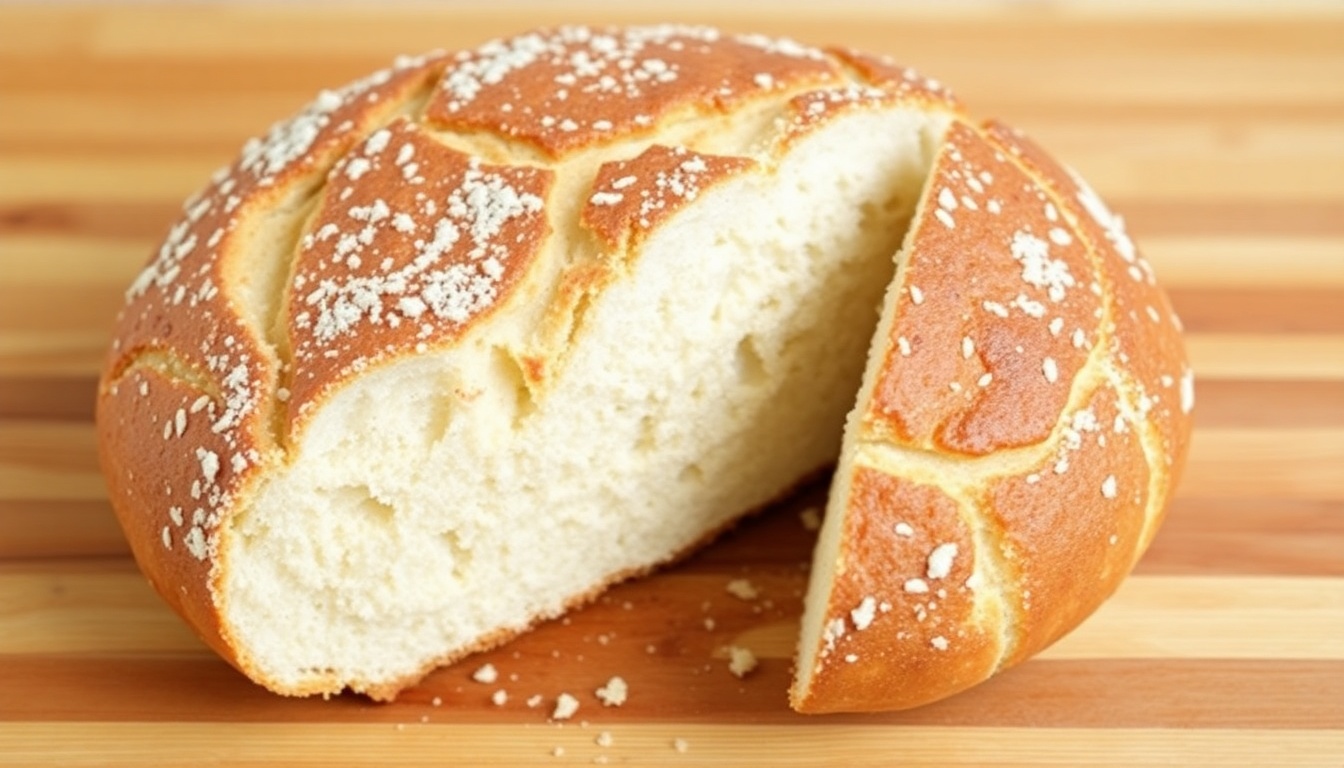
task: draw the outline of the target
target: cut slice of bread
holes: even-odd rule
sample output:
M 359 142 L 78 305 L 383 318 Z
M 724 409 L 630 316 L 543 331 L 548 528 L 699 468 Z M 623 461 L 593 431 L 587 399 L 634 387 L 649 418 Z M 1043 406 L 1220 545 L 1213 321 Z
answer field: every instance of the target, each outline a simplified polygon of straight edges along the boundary
M 938 154 L 886 299 L 856 406 L 851 411 L 807 596 L 792 704 L 806 712 L 898 709 L 924 704 L 973 685 L 1041 650 L 1087 617 L 1115 590 L 1154 535 L 1175 480 L 1190 426 L 1189 370 L 1178 352 L 1154 368 L 1134 366 L 1125 350 L 1147 348 L 1150 356 L 1180 349 L 1175 317 L 1115 217 L 1057 166 L 1047 166 L 1027 140 L 992 124 L 982 130 L 961 122 L 952 126 Z M 1141 296 L 1143 312 L 1129 311 L 1116 298 Z
M 435 667 L 496 644 L 624 579 L 681 556 L 840 458 L 807 601 L 793 703 L 801 712 L 901 708 L 952 694 L 1035 652 L 1081 621 L 1115 588 L 1152 537 L 1189 441 L 1189 379 L 1173 314 L 1119 223 L 1088 189 L 1019 136 L 996 125 L 975 128 L 941 85 L 876 57 L 691 27 L 571 28 L 526 34 L 459 55 L 416 58 L 320 97 L 295 119 L 274 126 L 198 194 L 129 292 L 98 392 L 99 449 L 114 508 L 143 570 L 168 603 L 225 659 L 269 689 L 292 696 L 353 690 L 387 700 Z

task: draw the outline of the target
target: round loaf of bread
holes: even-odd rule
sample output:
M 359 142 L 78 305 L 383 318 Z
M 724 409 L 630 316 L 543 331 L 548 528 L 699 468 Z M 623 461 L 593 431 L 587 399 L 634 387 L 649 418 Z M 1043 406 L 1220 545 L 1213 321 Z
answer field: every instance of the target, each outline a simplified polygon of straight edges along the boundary
M 456 53 L 411 58 L 332 92 L 251 142 L 194 197 L 129 292 L 98 387 L 98 445 L 114 508 L 142 570 L 167 602 L 224 658 L 258 683 L 289 696 L 352 690 L 387 700 L 437 666 L 497 644 L 625 579 L 683 555 L 820 470 L 836 467 L 803 618 L 792 704 L 801 712 L 902 709 L 948 696 L 1032 655 L 1080 623 L 1117 587 L 1154 535 L 1186 454 L 1194 392 L 1174 313 L 1121 224 L 1084 183 L 1010 128 L 972 122 L 943 86 L 879 57 L 702 27 L 551 28 Z

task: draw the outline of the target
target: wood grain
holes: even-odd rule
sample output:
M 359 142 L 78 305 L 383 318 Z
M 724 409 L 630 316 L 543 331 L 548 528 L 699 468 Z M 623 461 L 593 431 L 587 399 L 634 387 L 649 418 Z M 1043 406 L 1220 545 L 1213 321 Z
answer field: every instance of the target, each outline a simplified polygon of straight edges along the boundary
M 1344 746 L 1344 368 L 1344 10 L 1336 3 L 826 3 L 550 4 L 503 0 L 442 5 L 301 7 L 282 4 L 0 5 L 0 765 L 514 765 L 615 762 L 636 765 L 1294 765 L 1340 767 Z M 399 53 L 466 46 L 532 25 L 565 21 L 662 21 L 673 18 L 884 51 L 951 84 L 974 111 L 1016 123 L 1081 171 L 1122 214 L 1183 315 L 1198 383 L 1195 440 L 1185 476 L 1158 539 L 1118 594 L 1079 630 L 1026 665 L 961 696 L 907 713 L 806 718 L 791 714 L 784 698 L 812 538 L 797 513 L 824 500 L 822 484 L 744 523 L 695 556 L 654 576 L 621 585 L 590 605 L 491 652 L 437 672 L 390 706 L 342 695 L 329 701 L 282 699 L 252 685 L 209 652 L 161 603 L 131 562 L 98 473 L 91 422 L 94 382 L 122 292 L 165 233 L 184 198 L 253 135 L 326 88 L 371 71 Z M 754 648 L 762 666 L 744 681 L 728 674 L 724 648 L 733 642 Z M 630 681 L 630 702 L 604 709 L 592 692 L 615 673 Z M 563 690 L 582 700 L 575 722 L 549 723 L 549 708 Z M 723 591 L 729 579 L 747 576 L 766 597 L 746 603 Z M 473 683 L 470 672 L 489 660 L 503 673 L 496 687 Z M 510 694 L 504 707 L 489 701 L 497 687 Z
M 663 724 L 643 724 L 610 728 L 611 748 L 596 746 L 596 727 L 552 726 L 521 731 L 507 726 L 431 724 L 349 725 L 333 729 L 310 725 L 243 724 L 224 729 L 195 723 L 110 725 L 43 724 L 38 728 L 0 725 L 0 739 L 12 747 L 0 760 L 0 765 L 24 765 L 54 756 L 67 766 L 108 765 L 172 766 L 224 762 L 236 766 L 315 765 L 386 766 L 388 744 L 394 744 L 399 766 L 443 766 L 446 760 L 516 766 L 598 762 L 599 755 L 630 765 L 623 757 L 632 753 L 647 756 L 640 764 L 745 766 L 778 748 L 778 728 L 766 725 L 698 725 L 693 728 Z M 880 729 L 857 725 L 838 725 L 826 728 L 803 728 L 789 735 L 790 749 L 773 760 L 773 766 L 890 766 L 895 752 L 908 764 L 926 766 L 1052 766 L 1089 765 L 1119 768 L 1170 765 L 1171 754 L 1189 755 L 1182 764 L 1191 768 L 1245 765 L 1247 755 L 1274 753 L 1277 766 L 1327 766 L 1322 757 L 1344 749 L 1344 740 L 1332 732 L 1304 730 L 1266 732 L 1211 729 L 1191 732 L 1149 728 L 1081 728 L 1077 729 L 904 726 Z M 685 753 L 674 748 L 680 739 Z

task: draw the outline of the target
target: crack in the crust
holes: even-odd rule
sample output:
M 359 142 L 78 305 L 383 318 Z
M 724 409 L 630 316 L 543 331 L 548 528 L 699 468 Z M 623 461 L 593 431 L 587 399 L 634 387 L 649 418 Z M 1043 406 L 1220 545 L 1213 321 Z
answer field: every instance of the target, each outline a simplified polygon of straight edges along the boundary
M 296 208 L 290 221 L 291 228 L 280 251 L 287 259 L 276 258 L 271 265 L 274 281 L 267 293 L 268 303 L 261 313 L 265 339 L 278 361 L 275 386 L 268 403 L 266 421 L 275 446 L 285 453 L 289 448 L 287 400 L 281 393 L 288 391 L 292 382 L 294 361 L 287 319 L 292 286 L 299 259 L 300 245 L 303 233 L 309 230 L 324 191 L 321 186 L 315 186 L 304 201 Z
M 977 577 L 981 582 L 976 588 L 976 610 L 979 614 L 982 599 L 994 601 L 999 611 L 999 650 L 992 667 L 998 673 L 1020 648 L 1020 629 L 1024 621 L 1020 591 L 1010 576 L 1011 565 L 1005 556 L 1006 529 L 991 516 L 974 513 L 984 506 L 990 483 L 997 479 L 1019 475 L 1041 465 L 1059 450 L 1072 414 L 1078 411 L 1101 387 L 1111 383 L 1108 324 L 1110 305 L 1104 298 L 1103 315 L 1097 322 L 1098 340 L 1070 384 L 1070 393 L 1050 434 L 1036 444 L 999 450 L 984 456 L 949 456 L 933 449 L 901 445 L 870 438 L 858 438 L 854 462 L 891 475 L 935 484 L 957 501 L 963 522 L 969 527 L 974 547 Z M 1095 261 L 1089 260 L 1095 277 L 1101 278 Z M 1117 387 L 1117 400 L 1129 391 Z M 903 280 L 899 271 L 896 280 Z
M 547 197 L 545 211 L 551 238 L 540 260 L 531 267 L 529 278 L 535 292 L 533 307 L 556 307 L 567 278 L 577 270 L 591 269 L 600 263 L 602 269 L 621 270 L 631 256 L 623 245 L 609 252 L 581 222 L 583 208 L 590 196 L 596 175 L 603 164 L 634 158 L 654 145 L 683 146 L 697 153 L 762 158 L 783 132 L 778 119 L 794 96 L 817 88 L 810 85 L 781 91 L 737 111 L 733 130 L 725 130 L 721 115 L 700 113 L 688 108 L 660 118 L 657 131 L 640 132 L 554 157 L 529 142 L 483 131 L 464 131 L 440 128 L 420 115 L 417 124 L 427 137 L 447 147 L 490 163 L 543 169 L 554 173 L 554 180 Z M 561 368 L 572 338 L 579 332 L 593 296 L 587 292 L 566 305 L 571 317 L 561 325 L 565 333 L 545 335 L 544 311 L 533 312 L 532 332 L 523 334 L 522 346 L 530 353 L 548 359 L 555 369 Z
M 835 88 L 836 84 L 822 85 L 812 83 L 773 92 L 765 98 L 742 104 L 735 109 L 733 124 L 742 127 L 726 131 L 722 114 L 702 112 L 688 106 L 679 108 L 659 117 L 656 126 L 603 137 L 591 145 L 553 154 L 527 139 L 513 138 L 486 130 L 464 130 L 441 126 L 420 116 L 416 124 L 430 137 L 453 149 L 496 164 L 523 165 L 560 171 L 573 166 L 595 168 L 601 163 L 629 159 L 654 145 L 683 146 L 695 152 L 747 156 L 756 154 L 782 133 L 777 119 L 793 97 L 821 88 Z
M 1107 353 L 1097 364 L 1102 378 L 1116 391 L 1116 406 L 1126 420 L 1133 426 L 1148 469 L 1148 492 L 1144 512 L 1144 525 L 1135 551 L 1129 564 L 1131 570 L 1155 534 L 1155 526 L 1169 494 L 1161 493 L 1163 483 L 1171 481 L 1161 437 L 1142 414 L 1138 403 L 1143 387 L 1128 369 L 1117 365 L 1114 355 Z M 1097 284 L 1101 286 L 1102 315 L 1099 320 L 1097 350 L 1111 350 L 1116 329 L 1115 285 L 1107 276 L 1100 246 L 1082 226 L 1073 226 L 1074 232 L 1084 246 Z M 1044 178 L 1013 153 L 1005 151 L 1004 156 L 1031 177 L 1040 180 L 1043 191 L 1060 210 L 1068 212 L 1080 220 L 1087 214 L 1050 181 Z
M 449 148 L 490 164 L 515 166 L 522 165 L 540 168 L 552 168 L 559 162 L 525 140 L 509 138 L 484 129 L 465 131 L 445 128 L 425 119 L 423 115 L 416 118 L 416 125 L 425 136 Z
M 1101 387 L 1113 383 L 1106 374 L 1108 357 L 1098 344 L 1082 370 L 1090 373 L 1076 377 L 1070 396 L 1053 431 L 1045 440 L 1030 446 L 1002 450 L 991 455 L 974 457 L 952 457 L 929 450 L 865 439 L 858 442 L 854 463 L 891 475 L 937 486 L 957 502 L 962 520 L 969 530 L 975 551 L 976 577 L 980 582 L 974 589 L 976 596 L 976 613 L 982 613 L 981 600 L 989 600 L 997 605 L 1001 618 L 999 625 L 1000 644 L 992 669 L 999 672 L 1020 646 L 1020 631 L 1024 618 L 1021 608 L 1020 590 L 1010 576 L 1012 568 L 1005 555 L 1006 528 L 991 515 L 976 513 L 986 506 L 990 483 L 998 479 L 1020 475 L 1040 466 L 1058 451 L 1069 423 L 1068 415 L 1074 413 Z
M 826 60 L 836 67 L 852 86 L 881 87 L 880 85 L 864 75 L 861 70 L 850 61 L 845 58 L 835 48 L 828 48 L 821 51 Z
M 201 392 L 217 402 L 224 396 L 216 379 L 177 354 L 170 346 L 147 346 L 131 350 L 121 357 L 106 377 L 102 388 L 105 392 L 119 385 L 125 377 L 138 370 L 151 370 L 175 382 L 185 384 Z
M 523 422 L 537 410 L 537 393 L 533 392 L 524 373 L 524 367 L 515 353 L 501 345 L 496 345 L 492 347 L 493 361 L 502 381 L 512 388 L 514 395 L 513 402 L 514 406 L 512 424 L 515 431 L 521 429 Z
M 291 388 L 294 364 L 288 317 L 292 286 L 299 261 L 302 239 L 309 230 L 327 191 L 328 173 L 344 157 L 361 146 L 366 138 L 400 117 L 415 117 L 422 112 L 438 79 L 428 77 L 425 82 L 407 95 L 384 118 L 373 123 L 351 143 L 351 149 L 312 169 L 306 177 L 296 183 L 283 204 L 266 212 L 252 231 L 250 242 L 234 248 L 244 255 L 237 260 L 245 267 L 235 271 L 249 282 L 256 281 L 258 287 L 252 291 L 253 301 L 244 302 L 244 314 L 249 308 L 254 329 L 276 362 L 275 382 L 262 406 L 271 444 L 286 454 L 291 439 L 285 393 Z
M 858 437 L 856 460 L 863 465 L 886 472 L 899 467 L 903 473 L 913 468 L 922 476 L 940 478 L 945 484 L 949 479 L 958 492 L 983 491 L 990 480 L 1021 473 L 1038 465 L 1058 449 L 1066 431 L 1070 426 L 1069 416 L 1078 411 L 1106 380 L 1104 365 L 1109 357 L 1104 344 L 1096 344 L 1070 385 L 1069 395 L 1051 432 L 1039 442 L 1024 446 L 998 449 L 992 453 L 978 456 L 949 455 L 936 449 L 896 444 L 878 438 Z
M 1115 406 L 1125 420 L 1131 424 L 1148 468 L 1148 485 L 1143 527 L 1135 551 L 1131 553 L 1125 572 L 1130 572 L 1152 538 L 1167 495 L 1162 493 L 1162 483 L 1169 480 L 1169 473 L 1164 466 L 1164 453 L 1154 427 L 1142 416 L 1138 403 L 1141 387 L 1130 371 L 1118 365 L 1112 350 L 1116 331 L 1115 286 L 1107 276 L 1100 247 L 1082 226 L 1072 226 L 1073 233 L 1082 242 L 1095 283 L 1103 288 L 1100 292 L 1101 310 L 1097 325 L 1097 340 L 1086 364 L 1097 381 L 1092 390 L 1108 384 L 1115 393 Z M 1038 183 L 1042 191 L 1058 208 L 1079 220 L 1086 215 L 1055 183 L 1031 167 L 1015 153 L 1004 150 L 1003 156 Z M 1069 406 L 1077 408 L 1071 397 Z M 999 659 L 1000 667 L 1007 656 Z
M 975 569 L 972 573 L 979 582 L 972 589 L 976 597 L 977 613 L 982 599 L 989 601 L 998 608 L 1000 619 L 998 623 L 999 635 L 998 653 L 991 668 L 998 672 L 1007 660 L 1015 654 L 1019 644 L 1019 629 L 1023 618 L 1017 607 L 1021 605 L 1020 591 L 1014 579 L 1009 577 L 1010 567 L 1005 554 L 1006 529 L 992 517 L 971 512 L 981 506 L 970 499 L 957 495 L 962 517 L 970 530 L 975 554 Z
M 1121 414 L 1134 428 L 1134 433 L 1149 469 L 1143 528 L 1140 532 L 1138 543 L 1129 565 L 1130 570 L 1147 548 L 1156 532 L 1156 527 L 1171 489 L 1167 488 L 1167 493 L 1162 493 L 1163 483 L 1170 483 L 1170 471 L 1167 467 L 1162 437 L 1155 428 L 1142 417 L 1139 404 L 1141 387 L 1134 377 L 1108 360 L 1105 367 L 1108 381 L 1117 394 L 1116 406 Z

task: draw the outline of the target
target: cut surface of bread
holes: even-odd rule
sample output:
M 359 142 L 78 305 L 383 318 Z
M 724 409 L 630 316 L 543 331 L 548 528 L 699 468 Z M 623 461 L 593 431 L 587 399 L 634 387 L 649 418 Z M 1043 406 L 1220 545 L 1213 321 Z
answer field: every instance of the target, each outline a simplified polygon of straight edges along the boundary
M 141 568 L 168 603 L 223 657 L 268 689 L 293 696 L 352 690 L 387 700 L 437 666 L 494 645 L 622 580 L 683 555 L 840 457 L 808 597 L 792 704 L 802 712 L 900 708 L 946 696 L 1034 653 L 1080 622 L 1113 590 L 1151 538 L 1184 456 L 1192 394 L 1173 315 L 1118 221 L 1085 186 L 1018 135 L 995 124 L 974 127 L 943 86 L 877 57 L 701 28 L 546 29 L 457 54 L 399 59 L 395 66 L 330 93 L 252 143 L 195 198 L 128 293 L 98 394 L 99 449 L 113 504 Z

